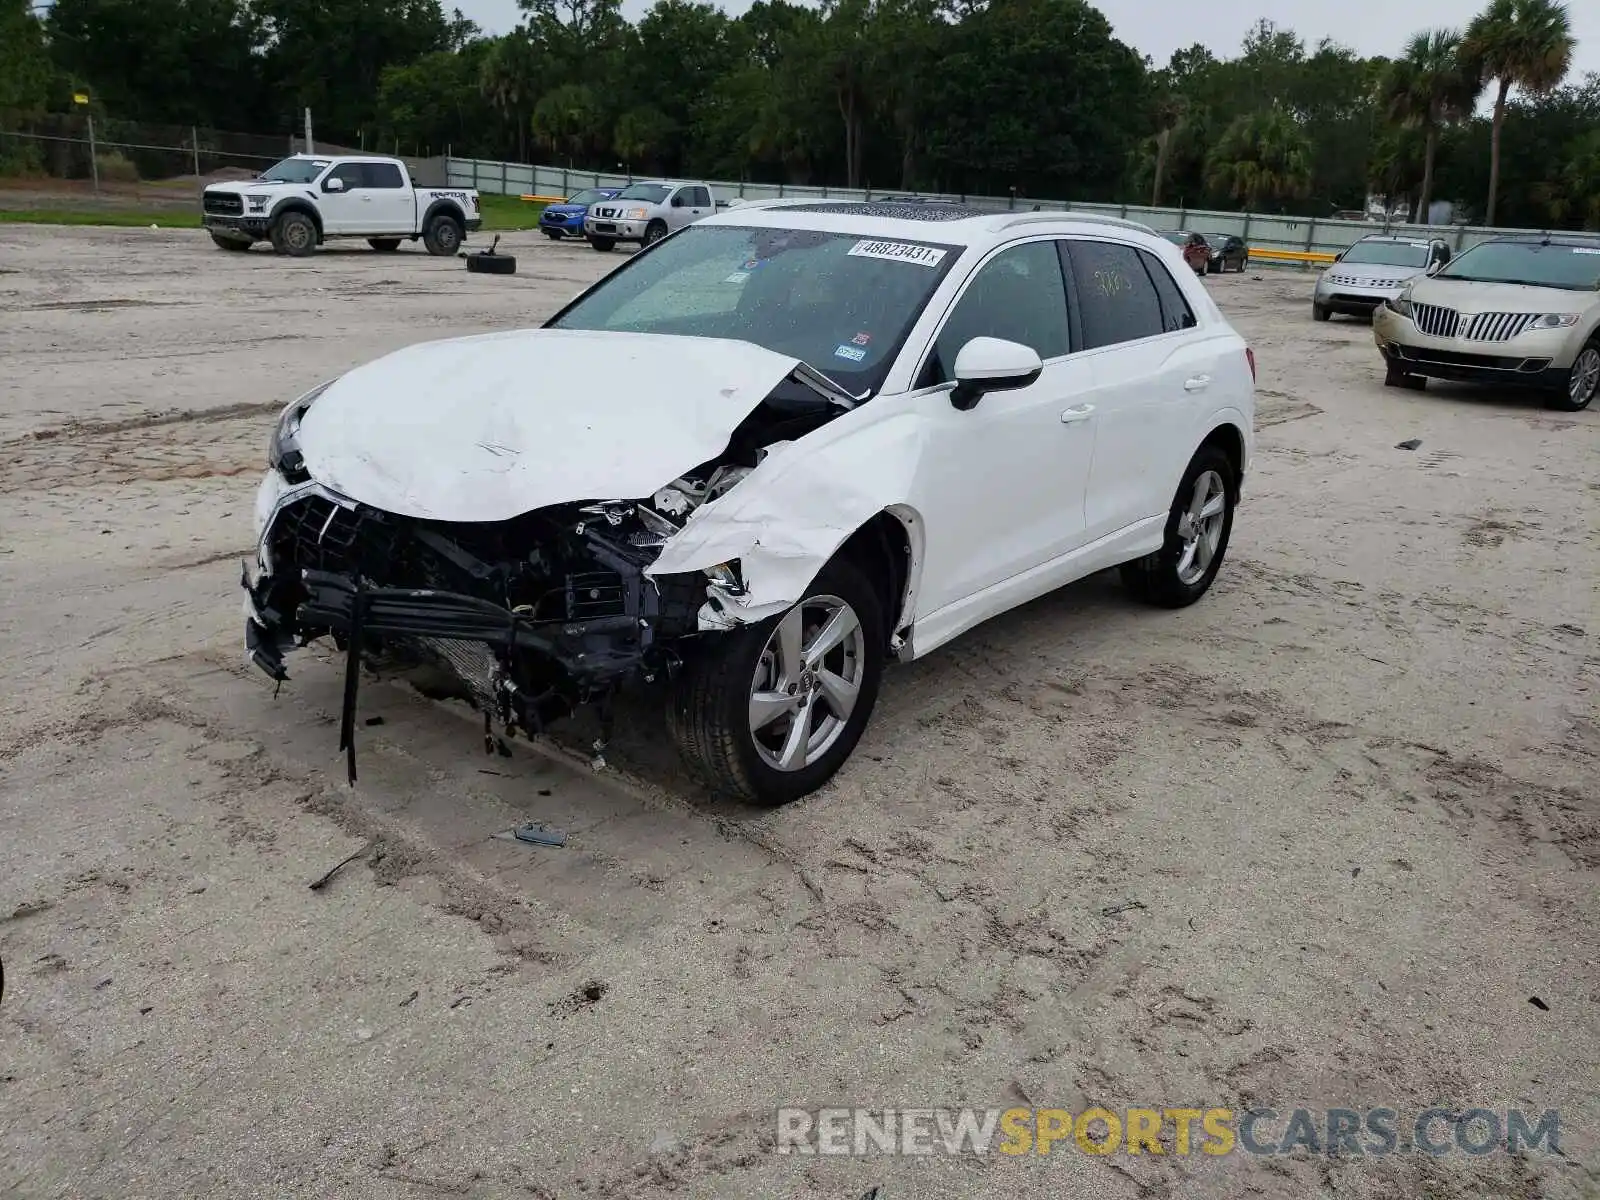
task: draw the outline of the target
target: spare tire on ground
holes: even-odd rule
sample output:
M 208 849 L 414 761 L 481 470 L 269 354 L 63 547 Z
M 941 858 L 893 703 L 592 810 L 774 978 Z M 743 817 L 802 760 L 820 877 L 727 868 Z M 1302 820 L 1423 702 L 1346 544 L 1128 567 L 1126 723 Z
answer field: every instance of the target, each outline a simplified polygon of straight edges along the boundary
M 498 234 L 489 249 L 465 255 L 468 272 L 507 275 L 514 274 L 516 267 L 515 256 L 499 254 L 497 250 L 499 238 Z

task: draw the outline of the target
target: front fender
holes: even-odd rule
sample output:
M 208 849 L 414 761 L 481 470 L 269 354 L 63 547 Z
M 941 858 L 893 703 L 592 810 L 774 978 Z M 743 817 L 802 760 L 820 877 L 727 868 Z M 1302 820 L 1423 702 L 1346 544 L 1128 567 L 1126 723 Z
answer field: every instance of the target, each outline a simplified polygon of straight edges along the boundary
M 777 449 L 729 492 L 697 510 L 645 573 L 654 576 L 702 571 L 737 560 L 744 588 L 743 595 L 714 588 L 715 601 L 701 612 L 701 627 L 717 628 L 758 621 L 781 612 L 805 597 L 805 589 L 848 539 L 875 516 L 888 511 L 907 528 L 914 561 L 908 565 L 908 591 L 915 590 L 922 541 L 920 519 L 907 500 L 923 447 L 920 423 L 912 413 L 896 414 L 863 427 L 854 419 L 866 410 L 857 410 L 804 439 Z M 836 435 L 816 442 L 818 433 Z

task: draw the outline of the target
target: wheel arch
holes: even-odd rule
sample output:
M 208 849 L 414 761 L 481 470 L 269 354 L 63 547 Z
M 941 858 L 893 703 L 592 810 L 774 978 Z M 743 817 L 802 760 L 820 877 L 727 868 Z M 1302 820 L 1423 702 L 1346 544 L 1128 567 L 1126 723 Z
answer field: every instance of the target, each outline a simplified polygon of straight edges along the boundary
M 914 611 L 922 562 L 923 524 L 915 511 L 904 505 L 894 505 L 875 514 L 846 539 L 832 558 L 848 557 L 869 574 L 884 605 L 885 627 L 893 647 L 909 628 Z
M 421 229 L 425 231 L 434 220 L 441 216 L 449 216 L 458 222 L 465 229 L 466 218 L 459 204 L 452 200 L 440 199 L 433 202 L 425 211 L 423 219 L 420 223 Z
M 324 227 L 321 215 L 315 206 L 305 200 L 291 199 L 280 204 L 272 213 L 272 221 L 275 223 L 291 212 L 297 212 L 309 217 L 315 228 L 319 242 L 324 239 Z
M 1229 484 L 1233 494 L 1230 498 L 1234 503 L 1238 502 L 1244 472 L 1248 465 L 1248 441 L 1239 426 L 1230 421 L 1224 421 L 1211 429 L 1201 441 L 1196 451 L 1212 447 L 1219 449 L 1228 459 L 1233 468 Z

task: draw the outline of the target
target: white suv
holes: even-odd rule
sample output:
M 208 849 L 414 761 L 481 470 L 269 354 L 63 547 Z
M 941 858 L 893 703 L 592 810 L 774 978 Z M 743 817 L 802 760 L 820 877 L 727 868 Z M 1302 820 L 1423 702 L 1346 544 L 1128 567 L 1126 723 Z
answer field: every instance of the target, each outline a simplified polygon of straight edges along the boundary
M 846 762 L 873 708 L 884 663 L 921 657 L 986 619 L 1091 573 L 1118 566 L 1136 597 L 1174 608 L 1199 599 L 1222 564 L 1253 441 L 1255 359 L 1171 245 L 1142 225 L 1063 214 L 995 213 L 941 203 L 757 202 L 695 224 L 632 257 L 539 328 L 415 345 L 351 371 L 288 406 L 280 419 L 257 504 L 258 558 L 245 580 L 249 656 L 280 682 L 290 648 L 331 633 L 347 651 L 343 745 L 352 752 L 361 657 L 415 657 L 448 667 L 494 727 L 489 740 L 532 731 L 579 704 L 598 702 L 604 724 L 615 689 L 634 680 L 667 685 L 670 721 L 688 764 L 713 788 L 766 803 L 789 801 L 818 787 Z

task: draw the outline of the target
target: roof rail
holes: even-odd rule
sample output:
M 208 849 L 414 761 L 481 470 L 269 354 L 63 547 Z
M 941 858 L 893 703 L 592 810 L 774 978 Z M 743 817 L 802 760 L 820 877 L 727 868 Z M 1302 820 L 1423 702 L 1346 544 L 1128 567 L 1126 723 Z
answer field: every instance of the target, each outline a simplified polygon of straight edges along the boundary
M 1057 210 L 1020 213 L 1010 213 L 1000 227 L 1007 228 L 1021 224 L 1067 220 L 1103 224 L 1133 230 L 1156 237 L 1161 236 L 1153 227 L 1140 222 L 1094 213 L 1088 213 L 1075 210 Z

